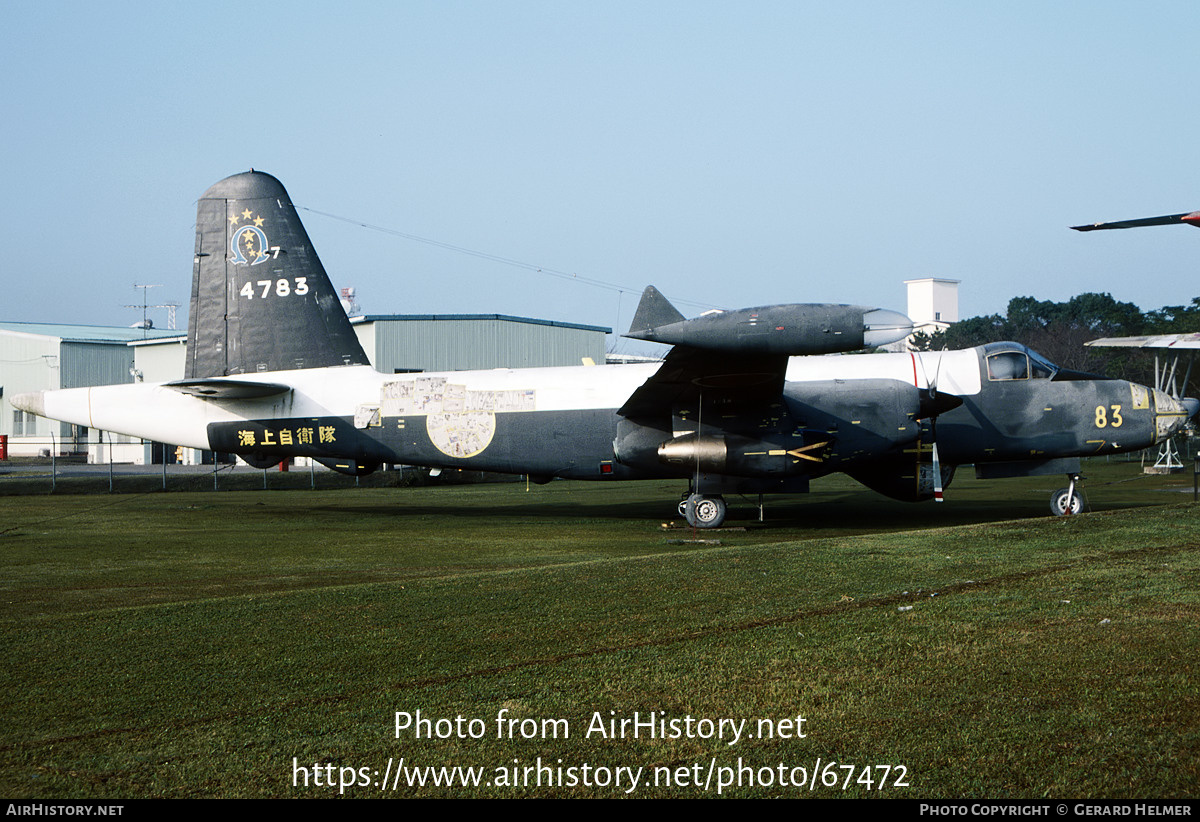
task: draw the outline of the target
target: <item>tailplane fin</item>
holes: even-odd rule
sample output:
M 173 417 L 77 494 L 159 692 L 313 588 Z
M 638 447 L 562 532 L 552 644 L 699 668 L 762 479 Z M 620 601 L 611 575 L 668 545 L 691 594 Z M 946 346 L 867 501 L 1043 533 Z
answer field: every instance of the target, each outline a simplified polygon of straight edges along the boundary
M 253 170 L 226 178 L 210 187 L 198 201 L 196 243 L 189 323 L 186 378 L 195 380 L 238 374 L 369 363 L 335 291 L 282 184 L 273 176 Z
M 639 336 L 647 333 L 658 327 L 684 321 L 685 317 L 653 286 L 648 286 L 644 291 L 631 323 L 630 329 L 626 336 L 644 338 Z

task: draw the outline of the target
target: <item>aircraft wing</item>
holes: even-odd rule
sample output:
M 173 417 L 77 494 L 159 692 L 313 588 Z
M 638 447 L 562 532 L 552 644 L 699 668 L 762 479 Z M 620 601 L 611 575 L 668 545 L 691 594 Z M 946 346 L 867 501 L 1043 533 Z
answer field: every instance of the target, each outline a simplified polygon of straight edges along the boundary
M 1200 349 L 1200 332 L 1145 336 L 1105 338 L 1095 340 L 1085 343 L 1086 346 L 1105 347 L 1162 348 L 1187 349 Z
M 673 407 L 694 403 L 702 396 L 707 406 L 714 402 L 728 405 L 760 402 L 774 399 L 781 394 L 788 361 L 788 355 L 756 354 L 752 355 L 715 352 L 677 344 L 668 354 L 659 370 L 630 396 L 617 413 L 627 418 L 640 418 L 669 412 Z
M 1191 212 L 1164 216 L 1118 221 L 1104 222 L 1070 227 L 1074 230 L 1083 231 L 1117 229 L 1176 224 L 1189 224 L 1195 226 L 1200 226 L 1200 212 Z
M 698 318 L 686 319 L 651 285 L 644 292 L 627 337 L 674 345 L 658 372 L 629 397 L 618 413 L 628 418 L 652 416 L 701 399 L 729 407 L 773 401 L 781 395 L 789 357 L 844 352 L 874 347 L 902 339 L 912 332 L 912 320 L 896 312 L 854 305 L 814 304 L 787 304 L 727 311 L 710 311 Z

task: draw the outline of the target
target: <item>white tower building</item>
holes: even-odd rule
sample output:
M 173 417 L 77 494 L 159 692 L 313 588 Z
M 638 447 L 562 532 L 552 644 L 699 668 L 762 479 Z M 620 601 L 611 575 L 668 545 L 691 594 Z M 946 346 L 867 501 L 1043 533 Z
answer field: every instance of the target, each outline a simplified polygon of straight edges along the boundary
M 945 330 L 951 324 L 959 320 L 958 305 L 958 287 L 961 281 L 957 280 L 937 278 L 925 278 L 904 281 L 907 287 L 907 311 L 914 324 L 914 332 L 922 331 L 929 335 L 940 330 Z

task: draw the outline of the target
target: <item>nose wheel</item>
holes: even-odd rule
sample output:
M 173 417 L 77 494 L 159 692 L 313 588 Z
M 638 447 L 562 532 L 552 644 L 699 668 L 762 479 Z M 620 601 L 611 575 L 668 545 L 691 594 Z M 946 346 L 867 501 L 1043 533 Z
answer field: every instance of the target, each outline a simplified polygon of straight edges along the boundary
M 1082 499 L 1076 488 L 1076 484 L 1079 479 L 1078 475 L 1070 475 L 1070 483 L 1068 487 L 1057 490 L 1051 495 L 1050 508 L 1053 515 L 1058 516 L 1066 516 L 1079 514 L 1082 510 Z

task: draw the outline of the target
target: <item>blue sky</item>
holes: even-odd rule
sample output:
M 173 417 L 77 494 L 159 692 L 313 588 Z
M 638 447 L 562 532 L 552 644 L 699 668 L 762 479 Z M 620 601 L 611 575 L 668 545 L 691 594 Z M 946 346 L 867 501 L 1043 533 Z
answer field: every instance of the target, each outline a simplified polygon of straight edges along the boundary
M 1195 93 L 1200 4 L 1103 2 L 867 2 L 709 2 L 83 3 L 5 4 L 0 14 L 0 140 L 7 184 L 0 206 L 0 319 L 127 325 L 139 320 L 137 283 L 161 283 L 152 300 L 188 303 L 196 198 L 214 181 L 252 167 L 277 175 L 298 205 L 479 252 L 621 286 L 604 289 L 302 211 L 307 228 L 336 286 L 354 285 L 367 313 L 502 313 L 626 328 L 642 287 L 653 283 L 690 316 L 711 305 L 732 308 L 783 302 L 849 302 L 905 310 L 904 279 L 933 276 L 959 279 L 962 316 L 1002 312 L 1012 295 L 1057 300 L 1096 290 L 1150 309 L 1200 296 L 1195 273 L 1200 232 L 1184 227 L 1079 234 L 1067 225 L 1200 209 L 1190 153 L 1200 111 Z

